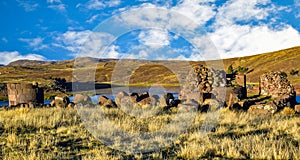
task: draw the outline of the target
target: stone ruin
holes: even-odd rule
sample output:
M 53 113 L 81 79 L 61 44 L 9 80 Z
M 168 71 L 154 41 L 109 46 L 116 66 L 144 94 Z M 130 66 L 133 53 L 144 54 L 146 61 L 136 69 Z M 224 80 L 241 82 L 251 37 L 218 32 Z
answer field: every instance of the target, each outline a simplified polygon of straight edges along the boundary
M 268 103 L 264 104 L 256 104 L 250 107 L 249 111 L 253 112 L 264 113 L 272 113 L 272 114 L 278 111 L 278 110 L 282 110 L 285 107 L 289 107 L 294 108 L 296 104 L 296 93 L 293 86 L 292 85 L 286 77 L 282 76 L 280 72 L 271 72 L 273 73 L 263 74 L 260 78 L 260 94 L 265 96 L 269 96 L 270 97 L 270 101 Z
M 43 88 L 39 87 L 37 83 L 35 84 L 25 84 L 13 83 L 9 83 L 11 84 L 7 84 L 8 96 L 9 102 L 9 106 L 16 106 L 20 104 L 27 104 L 31 103 L 40 104 L 44 104 L 44 95 Z
M 260 77 L 260 94 L 263 95 L 270 95 L 270 96 L 275 98 L 278 97 L 285 95 L 291 96 L 295 96 L 295 92 L 294 88 L 290 83 L 288 79 L 283 76 L 282 76 L 280 72 L 272 72 L 274 73 L 264 74 L 261 76 Z
M 296 93 L 293 86 L 286 77 L 282 76 L 280 72 L 272 72 L 274 73 L 265 74 L 260 77 L 260 94 L 265 95 L 269 95 L 273 99 L 274 99 L 273 103 L 280 109 L 284 108 L 285 107 L 294 107 L 296 103 Z
M 199 103 L 199 104 L 203 104 L 205 100 L 211 98 L 211 96 L 215 96 L 217 96 L 217 92 L 213 95 L 212 94 L 214 87 L 216 88 L 221 87 L 225 87 L 226 85 L 226 75 L 225 71 L 219 71 L 214 69 L 210 69 L 202 65 L 197 65 L 190 71 L 186 79 L 186 82 L 183 87 L 180 93 L 179 94 L 179 99 L 182 100 L 188 100 L 188 101 L 192 99 Z

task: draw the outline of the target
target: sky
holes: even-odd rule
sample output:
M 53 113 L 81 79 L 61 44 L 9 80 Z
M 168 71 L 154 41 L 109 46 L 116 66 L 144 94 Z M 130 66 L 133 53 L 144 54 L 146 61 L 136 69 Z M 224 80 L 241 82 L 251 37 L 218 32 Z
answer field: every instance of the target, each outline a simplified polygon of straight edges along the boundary
M 56 0 L 0 0 L 0 18 L 1 22 L 0 41 L 0 64 L 7 64 L 18 59 L 45 60 L 66 60 L 84 56 L 103 58 L 125 58 L 159 60 L 203 60 L 246 56 L 284 49 L 300 45 L 300 0 L 178 0 L 90 0 L 86 1 Z

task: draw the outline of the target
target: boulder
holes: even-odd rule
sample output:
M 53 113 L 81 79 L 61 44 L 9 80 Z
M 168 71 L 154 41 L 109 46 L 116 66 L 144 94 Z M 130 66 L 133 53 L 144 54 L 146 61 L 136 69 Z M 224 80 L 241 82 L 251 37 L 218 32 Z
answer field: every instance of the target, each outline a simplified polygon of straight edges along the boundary
M 126 92 L 122 91 L 123 92 L 119 92 L 116 96 L 115 101 L 116 105 L 120 107 L 121 101 L 121 99 L 125 97 L 125 96 L 129 96 L 128 95 Z
M 98 104 L 102 106 L 109 107 L 107 108 L 116 107 L 116 104 L 110 99 L 105 96 L 100 96 L 98 100 Z
M 55 107 L 55 100 L 52 100 L 50 103 L 51 108 L 52 107 Z
M 133 100 L 131 96 L 125 96 L 121 99 L 120 105 L 122 105 L 120 107 L 124 108 L 122 107 L 126 108 L 130 108 L 134 107 L 135 103 L 134 101 L 133 103 Z
M 84 104 L 88 103 L 91 103 L 92 102 L 91 98 L 87 95 L 79 94 L 77 94 L 74 96 L 73 103 L 77 104 L 80 103 L 86 103 Z
M 54 100 L 54 106 L 64 108 L 68 107 L 67 106 L 70 102 L 69 97 L 65 94 L 60 94 L 62 95 L 57 95 Z
M 34 103 L 30 102 L 29 104 L 28 102 L 28 107 L 31 108 L 35 108 L 36 106 Z
M 285 107 L 294 107 L 296 102 L 296 96 L 286 95 L 282 95 L 278 97 L 274 100 L 274 102 L 279 109 L 283 109 Z
M 277 112 L 277 106 L 275 104 L 271 103 L 267 104 L 261 104 L 249 106 L 251 107 L 248 110 L 248 112 L 255 114 L 259 114 L 266 115 L 273 114 Z
M 74 108 L 75 107 L 75 103 L 71 102 L 66 106 L 69 108 Z
M 167 106 L 171 106 L 171 103 L 173 99 L 174 101 L 174 97 L 172 93 L 165 93 L 167 94 L 163 94 L 160 98 L 159 101 L 159 105 L 163 107 Z
M 182 112 L 186 112 L 197 111 L 199 109 L 199 105 L 195 100 L 191 99 L 188 100 L 183 102 L 179 104 L 178 103 L 177 109 L 178 107 L 178 111 Z

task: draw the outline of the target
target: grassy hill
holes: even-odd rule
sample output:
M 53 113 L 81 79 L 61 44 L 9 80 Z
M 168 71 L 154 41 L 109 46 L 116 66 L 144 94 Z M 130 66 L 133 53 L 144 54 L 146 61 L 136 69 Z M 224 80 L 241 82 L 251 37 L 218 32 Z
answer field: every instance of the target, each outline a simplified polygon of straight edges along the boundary
M 247 73 L 247 79 L 248 83 L 258 83 L 259 77 L 262 73 L 273 71 L 281 71 L 286 72 L 290 81 L 295 85 L 300 85 L 300 74 L 291 76 L 290 72 L 293 68 L 296 72 L 300 70 L 300 46 L 292 48 L 274 52 L 238 58 L 227 59 L 223 60 L 224 64 L 224 70 L 227 70 L 228 66 L 231 65 L 235 68 L 239 66 L 249 68 L 249 73 Z M 29 82 L 36 81 L 43 85 L 53 82 L 53 78 L 65 78 L 68 83 L 72 81 L 73 68 L 75 60 L 43 62 L 39 61 L 20 60 L 22 61 L 17 61 L 5 66 L 0 67 L 0 82 L 4 83 L 11 82 Z M 134 72 L 131 73 L 130 66 L 139 62 L 139 60 L 130 60 L 122 62 L 122 68 L 128 72 L 127 77 L 121 77 L 124 78 L 130 78 L 130 85 L 139 85 L 143 86 L 149 84 L 163 84 L 169 86 L 179 86 L 179 78 L 184 78 L 185 75 L 176 76 L 171 70 L 176 70 L 180 73 L 189 68 L 185 67 L 182 67 L 185 62 L 179 61 L 152 61 L 152 62 L 134 69 Z M 115 59 L 80 58 L 75 61 L 79 61 L 83 63 L 88 62 L 91 67 L 96 67 L 95 80 L 98 83 L 111 83 L 111 75 L 116 69 L 116 65 L 120 62 Z M 196 62 L 187 62 L 192 65 L 199 64 L 204 64 L 204 62 Z M 159 65 L 159 63 L 167 64 L 168 68 L 162 65 Z

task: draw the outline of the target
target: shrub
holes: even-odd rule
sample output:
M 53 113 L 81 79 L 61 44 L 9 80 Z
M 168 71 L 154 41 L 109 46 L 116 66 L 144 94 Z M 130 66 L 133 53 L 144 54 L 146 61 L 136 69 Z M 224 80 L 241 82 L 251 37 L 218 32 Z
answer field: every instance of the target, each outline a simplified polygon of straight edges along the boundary
M 237 72 L 241 73 L 245 73 L 249 70 L 247 69 L 249 68 L 245 67 L 238 66 L 237 71 Z
M 229 67 L 228 65 L 227 73 L 229 74 L 233 74 L 234 73 L 233 66 L 231 64 Z
M 290 75 L 294 75 L 298 74 L 298 71 L 295 71 L 293 68 L 290 72 Z
M 281 74 L 282 77 L 286 78 L 287 76 L 287 74 L 286 73 L 282 71 Z

